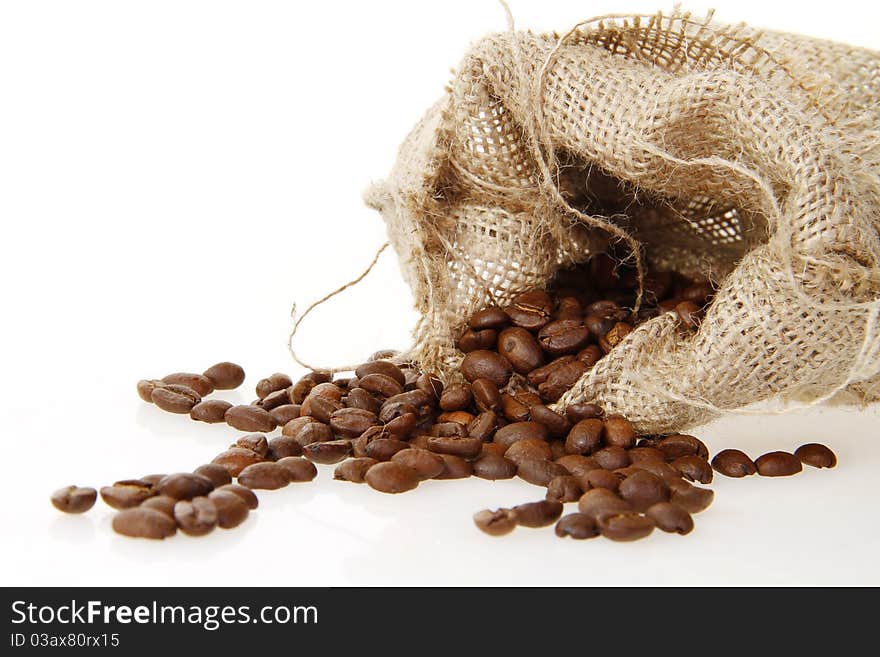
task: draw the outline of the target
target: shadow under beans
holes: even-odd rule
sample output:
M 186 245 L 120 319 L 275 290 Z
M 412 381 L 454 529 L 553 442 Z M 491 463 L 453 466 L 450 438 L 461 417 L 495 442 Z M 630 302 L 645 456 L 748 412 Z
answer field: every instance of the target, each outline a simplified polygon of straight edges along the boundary
M 72 515 L 64 514 L 56 517 L 49 523 L 49 534 L 53 540 L 75 544 L 87 544 L 94 540 L 95 536 L 95 521 L 86 515 Z

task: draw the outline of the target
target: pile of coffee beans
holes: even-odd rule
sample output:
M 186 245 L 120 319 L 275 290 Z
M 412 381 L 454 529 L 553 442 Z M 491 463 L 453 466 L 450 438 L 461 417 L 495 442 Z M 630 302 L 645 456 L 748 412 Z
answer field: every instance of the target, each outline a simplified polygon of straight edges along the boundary
M 692 516 L 711 505 L 713 471 L 730 477 L 791 475 L 801 471 L 803 464 L 824 468 L 836 465 L 836 455 L 823 445 L 807 444 L 790 453 L 774 451 L 753 460 L 737 449 L 724 449 L 710 461 L 707 445 L 692 435 L 640 436 L 627 419 L 589 403 L 575 403 L 562 410 L 553 404 L 608 352 L 617 347 L 638 323 L 661 312 L 676 312 L 684 331 L 694 329 L 715 288 L 709 283 L 662 271 L 647 277 L 644 307 L 634 314 L 636 276 L 606 257 L 596 257 L 584 266 L 561 272 L 552 288 L 521 293 L 507 307 L 487 307 L 471 316 L 458 342 L 463 357 L 458 371 L 447 383 L 409 363 L 392 363 L 393 353 L 379 352 L 347 376 L 333 378 L 328 372 L 312 371 L 296 381 L 278 372 L 258 381 L 253 403 L 237 406 L 208 395 L 240 386 L 246 375 L 239 365 L 221 362 L 200 374 L 181 372 L 137 382 L 138 395 L 161 409 L 207 423 L 224 423 L 243 433 L 211 461 L 190 473 L 156 474 L 120 481 L 100 489 L 101 500 L 120 512 L 113 519 L 113 530 L 128 536 L 161 539 L 180 531 L 194 537 L 240 525 L 259 503 L 253 490 L 273 490 L 315 479 L 319 466 L 334 466 L 333 478 L 393 494 L 414 490 L 425 481 L 478 477 L 490 480 L 518 478 L 543 489 L 543 499 L 496 510 L 482 510 L 473 517 L 478 529 L 497 537 L 517 528 L 554 526 L 557 536 L 584 539 L 601 535 L 617 542 L 646 538 L 655 529 L 685 535 L 694 529 Z M 52 502 L 60 511 L 79 513 L 91 508 L 97 498 L 95 489 L 69 486 L 53 493 Z M 577 503 L 577 512 L 563 515 L 564 505 Z

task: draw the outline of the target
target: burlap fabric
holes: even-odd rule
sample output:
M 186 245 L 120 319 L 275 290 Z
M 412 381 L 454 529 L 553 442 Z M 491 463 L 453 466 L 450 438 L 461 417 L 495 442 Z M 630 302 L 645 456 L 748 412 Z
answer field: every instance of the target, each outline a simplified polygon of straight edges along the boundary
M 691 427 L 721 413 L 773 398 L 814 402 L 842 395 L 857 403 L 877 399 L 880 385 L 880 53 L 806 37 L 727 26 L 678 14 L 588 20 L 562 36 L 510 31 L 483 38 L 468 51 L 443 98 L 429 110 L 402 145 L 391 175 L 367 191 L 366 202 L 380 211 L 422 317 L 411 356 L 429 370 L 449 374 L 462 357 L 453 344 L 470 312 L 488 303 L 506 304 L 515 293 L 544 285 L 559 267 L 582 261 L 614 239 L 630 246 L 640 262 L 716 279 L 721 286 L 697 334 L 681 332 L 672 313 L 645 322 L 579 381 L 559 405 L 585 399 L 630 417 L 642 432 L 666 432 Z

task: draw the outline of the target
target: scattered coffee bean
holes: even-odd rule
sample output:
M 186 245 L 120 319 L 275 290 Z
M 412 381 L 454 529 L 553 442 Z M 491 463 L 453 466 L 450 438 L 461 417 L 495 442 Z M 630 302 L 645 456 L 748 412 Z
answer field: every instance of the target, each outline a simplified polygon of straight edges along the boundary
M 518 463 L 517 472 L 517 476 L 530 483 L 537 486 L 547 487 L 552 480 L 556 477 L 571 474 L 562 466 L 549 460 L 529 459 L 523 459 Z
M 367 470 L 379 462 L 375 459 L 367 457 L 356 457 L 344 461 L 335 468 L 333 478 L 336 480 L 346 481 L 354 483 L 364 483 Z
M 612 491 L 604 488 L 595 488 L 585 492 L 578 502 L 578 507 L 580 512 L 588 515 L 598 520 L 608 515 L 630 512 L 633 510 L 631 505 Z
M 177 473 L 165 476 L 155 487 L 155 491 L 159 494 L 166 495 L 175 499 L 182 500 L 187 500 L 201 496 L 206 496 L 215 486 L 208 477 L 199 474 L 189 473 Z
M 253 489 L 259 489 L 274 490 L 287 486 L 291 481 L 288 468 L 280 462 L 263 462 L 250 465 L 243 469 L 238 476 L 238 483 L 243 486 Z
M 366 446 L 364 450 L 365 455 L 378 461 L 388 461 L 399 452 L 410 448 L 409 443 L 393 438 L 378 438 L 369 442 Z
M 238 496 L 246 505 L 249 510 L 253 510 L 258 508 L 259 502 L 257 497 L 252 490 L 238 484 L 233 483 L 225 485 L 213 492 L 222 491 L 230 492 Z
M 578 501 L 584 492 L 584 490 L 578 478 L 571 475 L 565 475 L 556 477 L 550 481 L 547 487 L 546 499 L 565 503 Z
M 147 508 L 154 509 L 174 518 L 174 508 L 178 501 L 178 500 L 165 495 L 156 495 L 158 496 L 151 497 L 142 502 L 139 508 Z
M 579 540 L 587 539 L 595 537 L 599 535 L 599 530 L 595 519 L 590 515 L 582 513 L 572 513 L 561 518 L 557 523 L 555 527 L 555 532 L 558 537 L 568 537 Z
M 647 537 L 653 531 L 654 525 L 652 520 L 636 513 L 622 513 L 614 515 L 608 515 L 598 519 L 598 525 L 600 532 L 603 536 L 612 540 L 621 542 L 638 540 Z
M 500 329 L 506 326 L 510 323 L 510 318 L 506 312 L 500 308 L 493 306 L 479 311 L 472 315 L 468 323 L 469 327 L 475 331 L 487 329 Z
M 207 497 L 196 497 L 190 500 L 179 500 L 174 507 L 174 517 L 181 531 L 191 536 L 201 536 L 211 532 L 217 524 L 218 520 L 217 510 L 213 502 Z
M 164 513 L 150 508 L 128 508 L 116 514 L 113 519 L 112 526 L 117 533 L 130 537 L 154 539 L 162 539 L 172 536 L 176 533 L 177 525 L 176 521 Z
M 615 492 L 619 490 L 620 484 L 624 477 L 620 475 L 621 470 L 612 471 L 601 469 L 598 469 L 587 472 L 578 478 L 585 492 L 586 491 L 595 488 L 603 488 Z
M 359 436 L 370 427 L 378 424 L 378 417 L 372 412 L 357 408 L 343 408 L 333 412 L 329 418 L 329 424 L 334 434 L 342 437 L 355 438 Z
M 284 435 L 273 437 L 268 443 L 268 448 L 267 459 L 276 461 L 282 458 L 290 456 L 300 456 L 302 453 L 302 447 L 295 439 Z
M 548 443 L 544 440 L 536 438 L 528 438 L 518 441 L 511 445 L 506 451 L 504 457 L 517 464 L 526 459 L 541 460 L 551 460 L 552 456 L 552 451 Z
M 209 463 L 198 467 L 193 472 L 195 475 L 199 475 L 208 479 L 215 488 L 223 486 L 232 482 L 231 476 L 226 468 L 216 463 Z
M 212 461 L 212 463 L 220 465 L 226 469 L 232 477 L 236 477 L 240 474 L 242 470 L 250 465 L 258 463 L 264 460 L 263 457 L 249 449 L 238 447 L 232 447 L 216 456 Z
M 628 466 L 631 462 L 627 451 L 622 448 L 614 446 L 601 448 L 590 455 L 602 468 L 609 470 L 617 470 Z
M 282 373 L 275 373 L 268 377 L 260 380 L 256 386 L 256 392 L 259 399 L 263 400 L 270 394 L 274 392 L 284 390 L 292 386 L 293 383 L 289 376 Z
M 513 422 L 497 430 L 493 439 L 494 442 L 508 447 L 516 442 L 527 438 L 545 440 L 549 437 L 549 432 L 545 426 L 536 422 L 525 421 L 523 422 Z
M 755 464 L 759 475 L 768 477 L 787 476 L 793 475 L 802 471 L 802 464 L 800 459 L 796 455 L 781 451 L 775 451 L 762 455 L 755 460 Z
M 513 371 L 509 362 L 502 356 L 494 352 L 486 350 L 477 350 L 467 354 L 461 364 L 461 373 L 471 383 L 477 379 L 486 378 L 500 388 L 504 387 L 508 383 Z
M 265 459 L 269 450 L 268 442 L 264 434 L 254 433 L 239 437 L 231 447 L 238 447 L 248 449 Z
M 229 362 L 220 362 L 210 367 L 202 373 L 204 376 L 209 379 L 216 390 L 230 390 L 239 387 L 243 382 L 245 378 L 245 372 L 239 365 Z
M 565 441 L 565 446 L 566 452 L 570 454 L 587 455 L 594 453 L 602 447 L 603 441 L 604 425 L 602 421 L 598 419 L 593 418 L 579 421 L 570 431 Z
M 149 403 L 153 403 L 152 397 L 152 393 L 155 388 L 164 386 L 165 384 L 158 380 L 141 380 L 137 382 L 137 391 L 140 398 Z
M 190 413 L 191 419 L 208 423 L 220 423 L 225 421 L 225 414 L 228 409 L 232 407 L 232 404 L 226 401 L 216 400 L 204 400 L 196 404 L 191 408 Z
M 576 403 L 567 405 L 565 411 L 567 417 L 574 425 L 583 420 L 603 417 L 604 413 L 603 409 L 595 404 L 581 403 Z
M 609 446 L 614 446 L 629 449 L 635 446 L 636 442 L 636 431 L 630 422 L 621 416 L 610 416 L 604 419 L 604 435 L 605 443 Z
M 499 355 L 503 357 L 513 368 L 518 374 L 526 374 L 542 365 L 544 358 L 541 345 L 529 331 L 520 327 L 511 327 L 503 330 L 499 335 L 497 346 Z
M 680 506 L 687 511 L 692 514 L 701 512 L 710 506 L 714 498 L 714 491 L 693 486 L 681 480 L 672 480 L 668 482 L 671 493 L 669 501 Z
M 214 391 L 214 386 L 211 380 L 203 375 L 194 373 L 177 372 L 166 376 L 162 378 L 162 382 L 166 384 L 173 384 L 185 386 L 195 391 L 199 396 L 204 397 L 210 394 Z
M 494 511 L 486 509 L 475 514 L 473 517 L 474 522 L 480 530 L 492 536 L 500 536 L 508 534 L 514 530 L 517 524 L 515 512 L 511 509 L 506 509 L 502 508 Z
M 470 477 L 473 473 L 473 464 L 461 457 L 449 454 L 437 454 L 444 460 L 444 470 L 434 478 L 439 480 L 450 479 L 457 479 Z
M 512 510 L 516 519 L 516 523 L 521 526 L 535 528 L 547 526 L 553 524 L 560 518 L 564 505 L 560 502 L 552 500 L 542 500 L 540 501 L 522 504 L 515 506 Z
M 237 406 L 233 406 L 226 411 L 225 416 L 225 420 L 228 425 L 241 431 L 266 433 L 275 429 L 277 425 L 275 418 L 267 411 L 262 408 L 250 405 L 241 405 Z
M 711 465 L 703 458 L 695 455 L 678 457 L 669 464 L 680 473 L 683 478 L 689 481 L 694 481 L 705 484 L 711 483 L 713 479 L 713 471 Z
M 305 458 L 314 463 L 325 464 L 335 464 L 345 459 L 352 452 L 352 445 L 350 440 L 334 440 L 330 441 L 317 443 L 312 443 L 304 447 L 302 451 Z
M 716 454 L 711 463 L 712 467 L 717 471 L 725 476 L 738 478 L 755 474 L 757 471 L 755 464 L 744 452 L 734 449 L 726 449 Z
M 85 512 L 93 507 L 97 498 L 97 491 L 93 488 L 75 486 L 71 485 L 57 490 L 51 496 L 51 502 L 54 507 L 60 511 L 67 513 L 76 514 Z
M 317 475 L 317 469 L 315 465 L 306 458 L 292 456 L 279 459 L 276 464 L 286 471 L 288 478 L 291 483 L 311 482 Z
M 400 386 L 406 385 L 406 379 L 402 370 L 396 365 L 386 360 L 375 360 L 362 364 L 354 371 L 359 380 L 371 374 L 382 374 L 390 377 L 396 381 Z
M 798 457 L 803 464 L 818 468 L 832 468 L 836 466 L 837 462 L 837 458 L 833 451 L 823 444 L 811 443 L 798 447 L 794 454 Z
M 106 504 L 115 509 L 126 509 L 138 506 L 142 502 L 150 497 L 156 495 L 152 485 L 146 482 L 138 480 L 128 480 L 117 482 L 111 486 L 105 486 L 100 489 L 100 495 L 102 499 Z
M 693 520 L 689 513 L 679 505 L 669 502 L 660 502 L 648 508 L 645 514 L 662 531 L 684 535 L 690 533 L 693 529 Z
M 484 479 L 491 480 L 509 479 L 514 477 L 517 473 L 518 466 L 515 462 L 500 455 L 488 453 L 480 456 L 472 464 L 474 476 Z
M 161 409 L 168 412 L 180 414 L 189 414 L 194 406 L 201 401 L 201 397 L 193 390 L 186 386 L 175 384 L 166 384 L 161 387 L 156 387 L 152 390 L 151 399 L 154 404 Z
M 248 505 L 240 496 L 233 492 L 227 490 L 219 489 L 210 493 L 208 498 L 214 506 L 216 513 L 216 525 L 224 529 L 230 529 L 239 525 L 244 522 L 249 514 L 249 509 Z
M 365 475 L 365 481 L 372 488 L 381 492 L 394 494 L 408 491 L 417 487 L 420 481 L 419 474 L 414 470 L 398 462 L 391 461 L 379 463 L 370 468 Z

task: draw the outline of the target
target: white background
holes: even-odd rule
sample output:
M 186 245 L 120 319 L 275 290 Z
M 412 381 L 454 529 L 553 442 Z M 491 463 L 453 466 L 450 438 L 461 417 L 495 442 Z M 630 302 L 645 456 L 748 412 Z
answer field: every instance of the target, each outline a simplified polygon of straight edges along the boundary
M 465 584 L 880 584 L 876 483 L 879 466 L 876 407 L 865 412 L 824 408 L 783 417 L 728 418 L 697 431 L 713 450 L 735 445 L 757 454 L 819 440 L 835 448 L 842 464 L 834 471 L 808 471 L 792 479 L 717 480 L 715 501 L 688 538 L 659 534 L 637 544 L 561 541 L 549 530 L 520 530 L 502 540 L 484 536 L 471 525 L 473 511 L 536 499 L 541 491 L 521 481 L 430 481 L 411 494 L 390 496 L 331 480 L 332 468 L 322 466 L 318 481 L 262 495 L 260 508 L 241 528 L 196 540 L 182 535 L 161 543 L 123 539 L 110 530 L 111 511 L 100 502 L 86 516 L 63 517 L 47 502 L 51 490 L 70 483 L 99 486 L 121 478 L 192 469 L 223 449 L 237 435 L 227 427 L 198 424 L 142 403 L 134 392 L 136 380 L 180 370 L 200 371 L 217 360 L 235 360 L 249 372 L 245 387 L 222 397 L 249 403 L 256 380 L 277 370 L 299 375 L 286 350 L 290 305 L 309 303 L 361 271 L 384 239 L 381 219 L 361 204 L 360 191 L 389 170 L 400 140 L 439 94 L 470 41 L 506 27 L 503 9 L 491 0 L 443 2 L 43 2 L 31 0 L 0 4 L 0 270 L 3 282 L 0 378 L 3 460 L 0 584 L 220 585 Z M 390 251 L 366 282 L 316 312 L 301 334 L 302 355 L 321 365 L 351 362 L 381 347 L 405 347 L 415 316 Z M 878 5 L 862 2 L 718 2 L 717 17 L 877 47 Z M 518 27 L 565 30 L 580 19 L 609 11 L 669 9 L 656 2 L 513 2 Z M 701 14 L 710 4 L 693 1 L 686 6 Z

